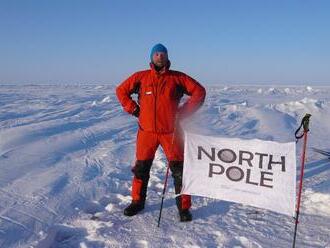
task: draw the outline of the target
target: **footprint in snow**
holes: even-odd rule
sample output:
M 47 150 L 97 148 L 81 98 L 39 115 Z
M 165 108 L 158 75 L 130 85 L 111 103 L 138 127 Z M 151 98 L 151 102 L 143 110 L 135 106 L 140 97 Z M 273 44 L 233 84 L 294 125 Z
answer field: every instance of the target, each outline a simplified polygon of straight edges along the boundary
M 130 246 L 130 247 L 139 248 L 145 248 L 149 247 L 148 242 L 144 240 L 135 240 L 137 241 L 133 241 Z

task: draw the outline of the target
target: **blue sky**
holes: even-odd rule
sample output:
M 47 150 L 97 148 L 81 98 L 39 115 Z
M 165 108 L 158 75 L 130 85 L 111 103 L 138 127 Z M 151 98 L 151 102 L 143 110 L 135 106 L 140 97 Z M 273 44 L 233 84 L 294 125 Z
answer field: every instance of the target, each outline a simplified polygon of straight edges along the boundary
M 135 71 L 148 68 L 150 48 L 156 43 L 160 42 L 167 46 L 173 69 L 186 72 L 204 84 L 229 84 L 233 83 L 252 84 L 306 84 L 313 85 L 330 83 L 330 1 L 306 0 L 295 1 L 285 0 L 257 0 L 171 1 L 143 1 L 123 0 L 113 1 L 89 0 L 56 0 L 52 1 L 38 0 L 0 0 L 0 83 L 119 83 Z

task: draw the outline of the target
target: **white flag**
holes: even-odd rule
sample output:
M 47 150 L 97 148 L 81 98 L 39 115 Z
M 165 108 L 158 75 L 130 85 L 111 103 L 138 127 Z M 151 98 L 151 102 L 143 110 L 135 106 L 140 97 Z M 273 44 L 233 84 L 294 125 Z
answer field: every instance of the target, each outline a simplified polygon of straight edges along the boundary
M 294 216 L 296 195 L 296 155 L 294 142 L 286 143 L 281 143 L 270 141 L 265 141 L 256 139 L 250 140 L 246 140 L 234 138 L 222 138 L 192 134 L 185 132 L 185 139 L 183 181 L 182 194 L 187 194 L 208 197 L 245 204 L 270 210 L 280 213 L 292 216 Z

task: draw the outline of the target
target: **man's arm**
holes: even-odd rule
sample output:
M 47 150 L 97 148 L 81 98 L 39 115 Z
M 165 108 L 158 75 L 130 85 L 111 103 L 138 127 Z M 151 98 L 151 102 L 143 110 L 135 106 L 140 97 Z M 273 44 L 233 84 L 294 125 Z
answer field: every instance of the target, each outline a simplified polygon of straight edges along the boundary
M 194 79 L 185 74 L 182 74 L 181 79 L 181 85 L 184 89 L 184 93 L 190 96 L 190 98 L 179 108 L 178 113 L 179 111 L 179 116 L 184 117 L 182 118 L 189 116 L 195 112 L 201 107 L 204 102 L 206 94 L 205 88 Z
M 138 104 L 132 99 L 131 95 L 138 92 L 140 84 L 140 79 L 139 81 L 138 73 L 135 73 L 132 75 L 118 86 L 117 86 L 116 90 L 116 94 L 119 101 L 123 107 L 126 112 L 133 115 L 138 116 L 139 108 Z

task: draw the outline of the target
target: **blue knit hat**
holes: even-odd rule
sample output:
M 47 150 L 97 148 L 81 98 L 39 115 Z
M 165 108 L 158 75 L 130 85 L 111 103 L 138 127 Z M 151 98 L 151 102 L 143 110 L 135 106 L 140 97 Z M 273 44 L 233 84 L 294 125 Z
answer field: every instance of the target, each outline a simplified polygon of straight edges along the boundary
M 154 53 L 159 52 L 163 52 L 167 54 L 168 53 L 167 49 L 164 45 L 159 43 L 160 44 L 157 44 L 154 46 L 153 47 L 151 50 L 150 57 L 151 62 L 154 54 Z

